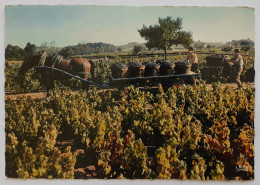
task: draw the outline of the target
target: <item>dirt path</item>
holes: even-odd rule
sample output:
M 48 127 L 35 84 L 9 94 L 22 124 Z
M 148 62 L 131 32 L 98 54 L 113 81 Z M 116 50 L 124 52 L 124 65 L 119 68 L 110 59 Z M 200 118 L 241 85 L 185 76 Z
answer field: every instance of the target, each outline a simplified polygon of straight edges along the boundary
M 33 99 L 41 99 L 46 97 L 47 93 L 48 92 L 37 92 L 35 93 L 31 93 L 17 94 L 9 95 L 5 95 L 5 100 L 9 99 L 11 100 L 15 100 L 19 98 L 27 98 L 29 97 Z
M 37 92 L 33 93 L 29 93 L 19 94 L 5 95 L 5 101 L 6 99 L 15 100 L 19 98 L 26 98 L 30 97 L 32 99 L 42 99 L 46 97 L 47 93 L 45 92 Z M 237 88 L 237 84 L 235 83 L 226 83 L 222 84 L 224 87 L 229 86 L 234 89 Z M 118 91 L 115 89 L 109 89 L 105 90 L 98 90 L 98 92 L 111 91 Z M 254 83 L 248 83 L 244 84 L 245 88 L 247 86 L 254 87 Z M 208 87 L 211 88 L 212 88 L 212 85 L 211 84 L 207 84 Z

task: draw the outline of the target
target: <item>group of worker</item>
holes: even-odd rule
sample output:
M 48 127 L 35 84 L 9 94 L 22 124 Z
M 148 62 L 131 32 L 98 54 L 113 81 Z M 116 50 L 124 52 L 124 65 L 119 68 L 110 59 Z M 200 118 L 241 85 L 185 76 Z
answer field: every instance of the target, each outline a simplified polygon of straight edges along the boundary
M 243 70 L 243 59 L 240 53 L 240 50 L 238 49 L 234 49 L 234 55 L 235 55 L 231 60 L 228 56 L 224 56 L 225 61 L 231 66 L 233 70 L 235 78 L 234 81 L 237 83 L 238 87 L 242 87 L 242 83 L 240 79 L 241 74 Z M 194 53 L 194 51 L 193 47 L 189 47 L 188 52 L 187 58 L 186 60 L 191 62 L 191 71 L 196 72 L 198 72 L 199 68 L 199 64 L 197 54 Z

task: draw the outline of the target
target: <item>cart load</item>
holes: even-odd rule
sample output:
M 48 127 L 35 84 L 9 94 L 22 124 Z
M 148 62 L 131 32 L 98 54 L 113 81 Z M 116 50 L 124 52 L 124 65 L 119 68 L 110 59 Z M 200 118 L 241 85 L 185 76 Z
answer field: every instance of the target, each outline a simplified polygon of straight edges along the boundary
M 159 73 L 160 69 L 160 65 L 154 62 L 144 62 L 142 63 L 145 67 L 144 75 L 145 77 L 150 76 L 157 76 Z
M 177 61 L 179 62 L 175 62 L 175 69 L 174 67 L 175 71 L 175 74 L 190 74 L 191 72 L 191 64 L 189 62 L 185 61 Z
M 209 66 L 223 66 L 224 64 L 224 59 L 223 55 L 211 55 L 206 57 L 206 63 L 207 61 L 206 65 Z
M 173 75 L 174 73 L 175 64 L 168 61 L 160 60 L 156 61 L 156 63 L 160 65 L 159 75 L 161 76 L 168 75 Z
M 144 75 L 145 67 L 145 66 L 140 63 L 136 62 L 130 62 L 129 64 L 128 62 L 128 67 L 127 76 L 128 78 L 135 77 L 142 77 Z
M 124 64 L 119 62 L 114 62 L 116 63 L 112 63 L 110 67 L 113 78 L 117 79 L 118 78 L 125 78 L 127 74 L 128 67 Z
M 211 55 L 206 57 L 206 65 L 205 67 L 201 69 L 201 75 L 202 79 L 207 81 L 207 83 L 210 83 L 223 80 L 228 81 L 228 79 L 230 79 L 231 72 L 231 68 L 227 62 L 225 62 L 225 56 L 223 55 Z
M 111 74 L 108 78 L 109 82 L 107 83 L 93 82 L 95 81 L 86 80 L 75 75 L 73 75 L 65 71 L 58 69 L 45 66 L 36 66 L 34 67 L 38 70 L 45 70 L 51 72 L 55 72 L 63 74 L 63 75 L 77 79 L 81 81 L 85 84 L 88 84 L 93 85 L 102 89 L 116 88 L 121 89 L 130 85 L 132 85 L 138 87 L 154 87 L 160 85 L 158 84 L 162 84 L 163 88 L 166 89 L 174 85 L 187 84 L 192 84 L 190 79 L 194 78 L 198 78 L 200 74 L 191 72 L 186 74 L 174 74 L 166 75 L 148 76 L 144 77 L 142 76 L 145 70 L 145 66 L 139 63 L 138 63 L 137 67 L 133 69 L 137 69 L 134 74 L 129 73 L 129 68 L 134 65 L 129 65 L 128 70 L 124 67 L 120 65 L 119 66 L 118 69 L 115 63 L 113 66 L 111 64 L 111 70 L 120 69 L 122 69 L 118 76 L 124 76 L 126 71 L 127 71 L 127 73 L 126 77 L 122 78 L 114 78 Z M 133 75 L 139 75 L 136 77 L 129 77 L 128 74 Z

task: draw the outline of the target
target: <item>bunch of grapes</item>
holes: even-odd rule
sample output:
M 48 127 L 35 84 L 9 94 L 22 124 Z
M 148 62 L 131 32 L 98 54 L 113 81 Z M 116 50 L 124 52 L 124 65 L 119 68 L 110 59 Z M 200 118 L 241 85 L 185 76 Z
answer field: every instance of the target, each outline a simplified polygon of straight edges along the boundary
M 191 70 L 191 64 L 187 61 L 177 61 L 179 62 L 175 62 L 175 68 L 174 68 L 175 70 L 175 74 L 186 74 L 190 72 Z
M 114 62 L 116 63 L 112 63 L 110 66 L 111 71 L 113 78 L 122 78 L 126 77 L 128 67 L 124 64 L 120 62 Z
M 145 66 L 138 62 L 132 62 L 128 63 L 128 69 L 127 76 L 130 77 L 139 77 L 143 76 L 145 68 Z
M 145 65 L 145 69 L 144 76 L 157 76 L 160 68 L 160 65 L 156 64 L 158 63 L 152 62 L 143 62 L 143 65 Z
M 174 67 L 175 67 L 174 63 L 172 63 L 168 61 L 161 60 L 157 60 L 156 63 L 160 65 L 160 68 L 159 75 L 163 76 L 164 75 L 169 75 L 174 74 Z

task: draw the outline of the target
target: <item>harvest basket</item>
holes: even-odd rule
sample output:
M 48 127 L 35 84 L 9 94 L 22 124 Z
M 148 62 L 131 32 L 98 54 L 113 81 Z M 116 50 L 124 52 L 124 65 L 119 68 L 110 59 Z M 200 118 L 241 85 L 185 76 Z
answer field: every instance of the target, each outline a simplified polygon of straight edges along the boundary
M 145 65 L 145 69 L 144 74 L 145 78 L 147 76 L 157 76 L 159 73 L 160 67 L 161 66 L 153 62 L 147 62 L 142 64 Z
M 157 62 L 160 66 L 160 68 L 159 75 L 161 76 L 166 75 L 170 75 L 174 74 L 174 72 L 175 64 L 167 61 L 157 61 L 156 64 Z
M 132 62 L 128 64 L 128 66 L 127 77 L 131 78 L 132 77 L 142 77 L 144 75 L 145 67 L 145 66 L 137 62 Z
M 179 62 L 175 62 L 175 74 L 187 74 L 191 73 L 191 64 L 185 61 L 177 61 Z
M 128 68 L 127 66 L 121 63 L 113 63 L 110 67 L 113 78 L 117 79 L 118 78 L 122 78 L 126 77 Z
M 221 55 L 210 55 L 212 56 L 207 56 L 206 58 L 207 66 L 223 66 L 224 64 L 224 57 Z

